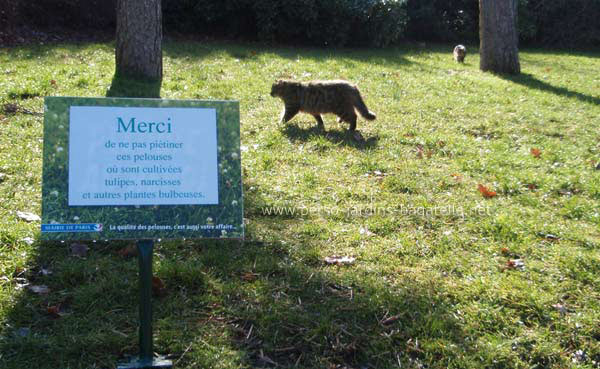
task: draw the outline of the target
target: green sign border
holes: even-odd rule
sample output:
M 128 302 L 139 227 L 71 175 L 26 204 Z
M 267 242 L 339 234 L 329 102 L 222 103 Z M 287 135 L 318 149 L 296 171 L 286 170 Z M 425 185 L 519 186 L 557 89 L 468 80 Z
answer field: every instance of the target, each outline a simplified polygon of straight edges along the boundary
M 42 203 L 42 240 L 100 240 L 133 239 L 224 238 L 244 239 L 242 182 L 240 146 L 240 126 L 239 101 L 172 100 L 158 99 L 123 98 L 45 97 Z M 71 106 L 143 107 L 164 108 L 215 108 L 217 113 L 217 144 L 219 200 L 219 205 L 82 206 L 68 206 L 69 150 L 69 111 Z M 183 227 L 188 229 L 175 229 Z

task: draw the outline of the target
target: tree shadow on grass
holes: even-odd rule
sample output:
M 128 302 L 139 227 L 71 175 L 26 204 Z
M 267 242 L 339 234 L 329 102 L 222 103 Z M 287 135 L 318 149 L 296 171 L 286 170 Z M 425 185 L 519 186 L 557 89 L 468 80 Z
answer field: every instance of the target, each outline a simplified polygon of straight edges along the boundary
M 213 279 L 209 284 L 223 286 L 215 296 L 221 301 L 212 307 L 200 308 L 206 316 L 218 317 L 221 323 L 213 325 L 213 329 L 228 332 L 230 348 L 243 352 L 241 367 L 291 367 L 381 368 L 412 363 L 415 367 L 442 358 L 448 362 L 462 351 L 466 351 L 464 334 L 453 314 L 452 302 L 434 285 L 400 277 L 393 289 L 374 274 L 368 275 L 353 272 L 353 266 L 326 266 L 319 258 L 317 245 L 303 244 L 305 259 L 301 264 L 295 261 L 289 250 L 296 246 L 287 242 L 285 246 L 279 242 L 248 242 L 240 247 L 222 247 L 216 244 L 204 244 L 196 262 L 202 265 Z M 191 363 L 195 360 L 192 355 L 182 357 L 182 363 Z M 438 342 L 423 350 L 418 342 Z M 455 349 L 446 346 L 451 342 Z M 173 308 L 178 303 L 172 300 Z
M 414 277 L 399 275 L 390 283 L 374 266 L 362 265 L 374 261 L 360 260 L 349 266 L 326 265 L 322 259 L 322 244 L 285 230 L 291 225 L 313 221 L 308 217 L 299 215 L 285 217 L 261 215 L 259 208 L 267 202 L 259 188 L 247 192 L 246 214 L 250 219 L 246 242 L 205 240 L 180 240 L 156 243 L 153 272 L 165 285 L 164 293 L 153 298 L 154 316 L 154 351 L 169 355 L 178 368 L 215 367 L 385 368 L 394 367 L 400 362 L 408 367 L 434 364 L 438 360 L 458 360 L 470 347 L 460 322 L 456 319 L 451 292 Z M 35 241 L 35 250 L 18 277 L 32 285 L 46 285 L 49 293 L 37 294 L 25 288 L 11 301 L 0 330 L 0 361 L 3 369 L 40 368 L 114 368 L 116 363 L 138 353 L 138 325 L 137 257 L 123 256 L 121 251 L 132 242 L 86 242 L 90 249 L 84 257 L 76 257 L 70 250 L 71 243 Z
M 573 91 L 567 88 L 563 87 L 554 86 L 548 83 L 538 79 L 533 75 L 525 73 L 516 76 L 506 75 L 498 75 L 499 77 L 524 86 L 529 88 L 552 93 L 559 96 L 576 99 L 582 102 L 600 105 L 600 98 L 575 91 Z
M 406 55 L 412 55 L 420 51 L 407 48 L 389 48 L 385 49 L 363 48 L 329 48 L 307 47 L 291 47 L 287 45 L 271 45 L 263 43 L 236 43 L 214 42 L 178 41 L 166 43 L 163 50 L 166 56 L 173 58 L 182 58 L 199 59 L 206 58 L 215 53 L 224 53 L 243 62 L 257 60 L 263 55 L 273 55 L 281 58 L 295 61 L 310 60 L 326 63 L 332 59 L 350 68 L 355 63 L 366 63 L 372 65 L 391 66 L 400 67 L 414 63 L 407 59 Z
M 115 74 L 110 87 L 106 93 L 106 97 L 125 97 L 148 98 L 160 98 L 160 95 L 162 80 L 156 80 L 140 79 L 125 77 Z
M 330 129 L 325 131 L 321 129 L 316 125 L 312 125 L 306 129 L 293 123 L 286 123 L 282 129 L 283 134 L 289 138 L 293 142 L 306 142 L 319 136 L 336 145 L 341 145 L 355 148 L 361 150 L 371 149 L 376 147 L 379 140 L 378 136 L 373 136 L 363 137 L 363 140 L 356 140 L 354 133 L 347 130 L 334 130 Z

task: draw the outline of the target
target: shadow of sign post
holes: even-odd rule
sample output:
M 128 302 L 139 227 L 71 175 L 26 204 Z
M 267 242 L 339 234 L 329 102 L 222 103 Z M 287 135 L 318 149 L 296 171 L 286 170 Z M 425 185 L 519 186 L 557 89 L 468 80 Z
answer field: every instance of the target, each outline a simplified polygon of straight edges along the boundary
M 209 238 L 244 239 L 240 148 L 239 103 L 234 101 L 167 100 L 159 99 L 47 97 L 45 101 L 41 240 L 136 240 L 139 255 L 140 321 L 139 337 L 140 354 L 127 363 L 119 364 L 118 368 L 169 368 L 173 365 L 163 357 L 154 357 L 152 343 L 152 258 L 154 243 L 156 239 L 204 239 Z

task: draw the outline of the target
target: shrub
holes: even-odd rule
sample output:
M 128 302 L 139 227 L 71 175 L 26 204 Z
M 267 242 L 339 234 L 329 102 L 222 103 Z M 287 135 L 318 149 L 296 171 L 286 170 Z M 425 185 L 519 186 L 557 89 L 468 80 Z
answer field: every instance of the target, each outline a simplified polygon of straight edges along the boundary
M 467 42 L 478 42 L 478 0 L 162 0 L 164 25 L 166 31 L 284 43 L 339 46 L 370 46 L 383 47 L 407 38 L 417 40 Z M 555 46 L 581 46 L 600 45 L 600 23 L 597 18 L 600 13 L 600 0 L 519 0 L 519 34 L 522 43 Z M 16 25 L 25 24 L 40 27 L 51 27 L 58 26 L 75 30 L 90 29 L 114 30 L 116 0 L 14 0 L 0 2 L 0 31 L 12 28 Z
M 407 5 L 408 17 L 409 21 L 407 29 L 407 36 L 412 39 L 426 40 L 431 41 L 440 41 L 473 42 L 478 40 L 478 33 L 479 11 L 477 0 L 409 0 Z
M 16 2 L 21 23 L 43 27 L 51 27 L 58 26 L 73 29 L 107 29 L 114 27 L 116 12 L 116 0 L 38 0 L 34 1 L 16 0 Z
M 520 36 L 522 41 L 529 43 L 534 43 L 552 46 L 567 46 L 600 45 L 600 23 L 597 19 L 600 15 L 600 0 L 556 0 L 552 1 L 536 0 L 520 0 L 519 9 Z
M 242 37 L 267 41 L 334 46 L 359 45 L 386 46 L 399 40 L 403 37 L 407 19 L 404 0 L 228 0 L 163 0 L 165 27 L 172 30 L 216 34 L 229 37 Z

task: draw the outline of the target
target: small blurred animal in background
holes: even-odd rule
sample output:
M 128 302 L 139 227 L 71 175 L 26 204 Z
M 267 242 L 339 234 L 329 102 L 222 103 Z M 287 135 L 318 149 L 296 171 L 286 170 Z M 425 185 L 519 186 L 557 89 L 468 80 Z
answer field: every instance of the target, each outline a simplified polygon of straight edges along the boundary
M 466 47 L 463 45 L 458 45 L 454 48 L 453 55 L 454 59 L 456 62 L 463 63 L 466 56 Z

